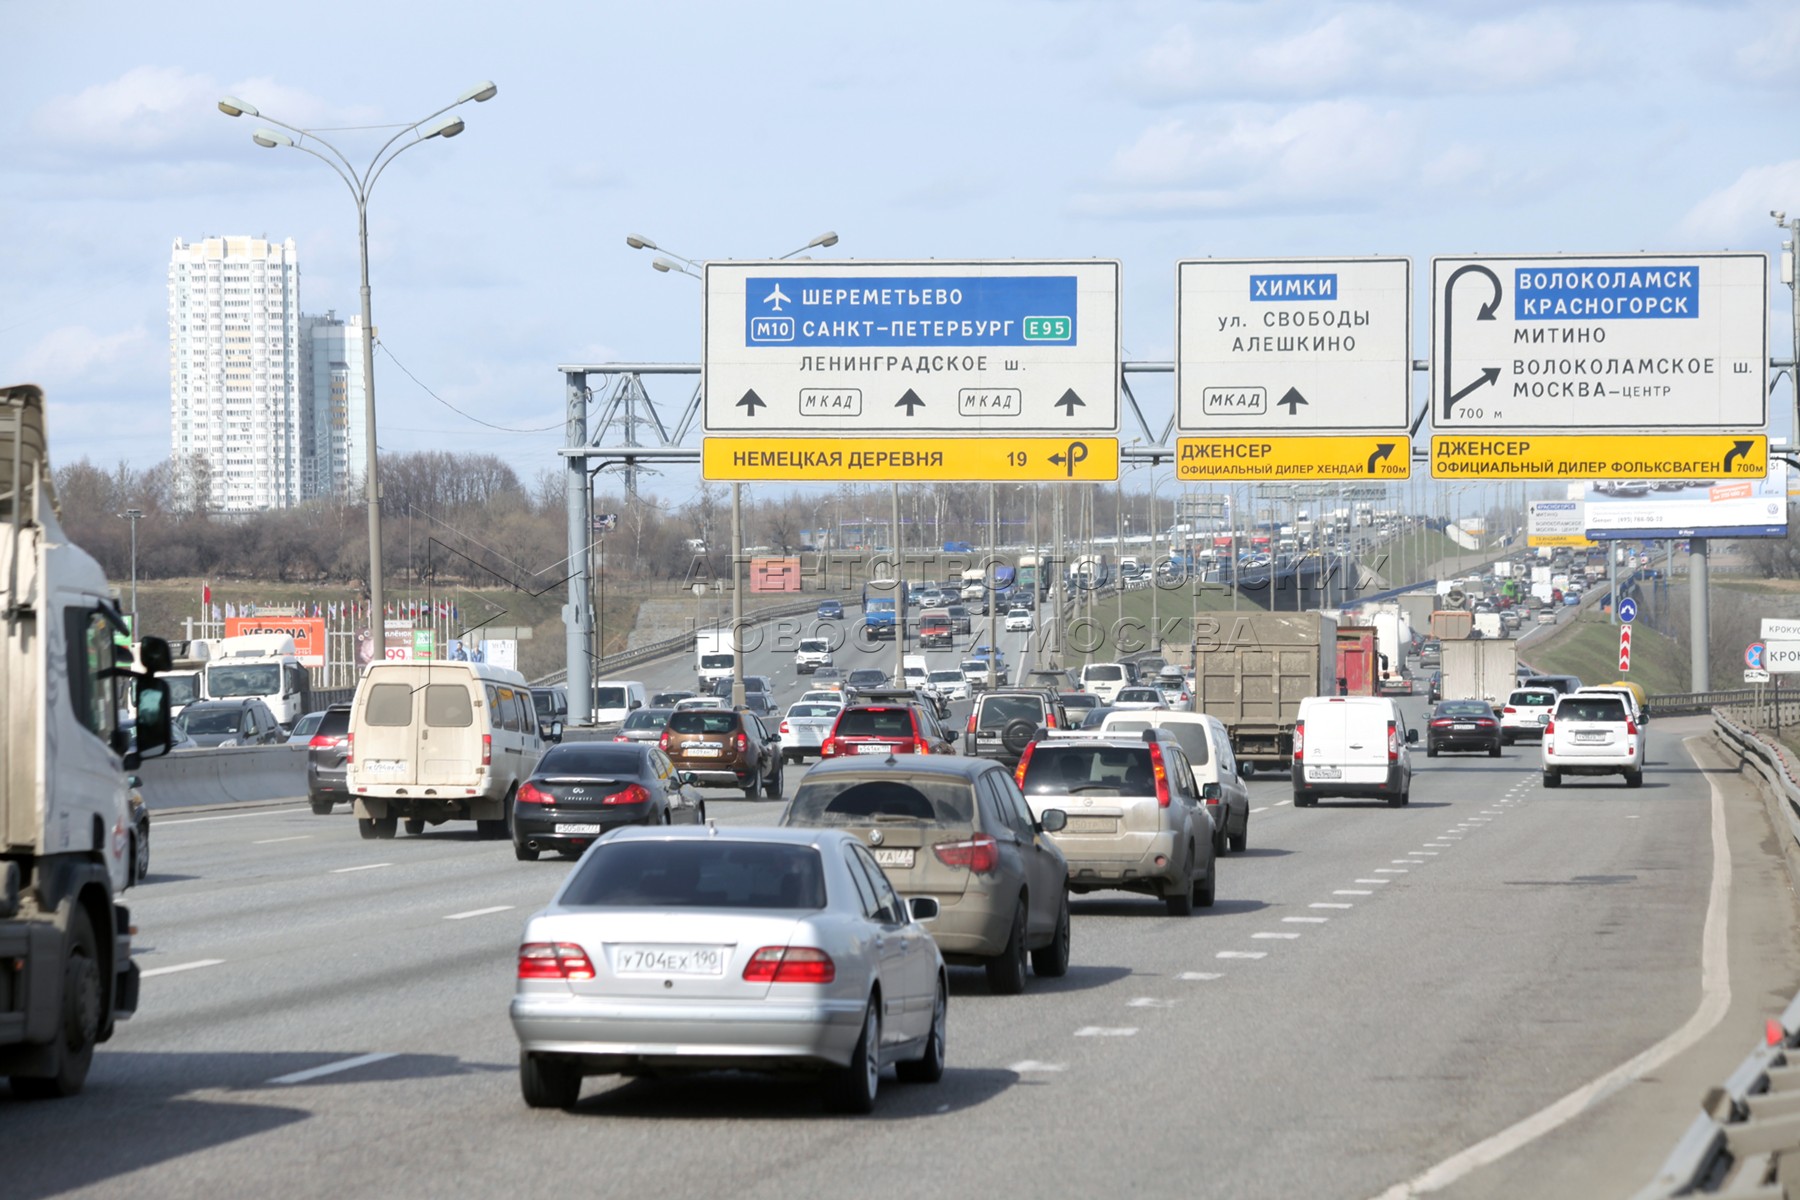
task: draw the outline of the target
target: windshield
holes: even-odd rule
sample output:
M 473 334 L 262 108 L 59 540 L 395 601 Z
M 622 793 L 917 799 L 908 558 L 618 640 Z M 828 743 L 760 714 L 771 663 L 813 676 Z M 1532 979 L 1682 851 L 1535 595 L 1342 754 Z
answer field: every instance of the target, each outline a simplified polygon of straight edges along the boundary
M 638 744 L 624 745 L 609 743 L 565 743 L 553 747 L 540 758 L 537 775 L 638 776 L 646 751 Z
M 242 697 L 256 697 L 279 694 L 280 690 L 280 664 L 270 664 L 210 667 L 207 675 L 210 696 L 219 698 Z
M 872 818 L 909 820 L 925 824 L 971 826 L 973 796 L 970 783 L 965 780 L 912 777 L 908 780 L 873 778 L 864 775 L 839 773 L 823 778 L 810 774 L 802 783 L 782 823 L 788 825 L 812 826 L 868 823 Z
M 960 682 L 962 678 L 960 672 L 952 670 L 935 670 L 928 673 L 928 683 L 955 683 Z
M 824 639 L 802 639 L 799 643 L 799 651 L 807 653 L 824 653 L 829 651 L 829 642 Z
M 667 722 L 672 712 L 671 708 L 643 708 L 635 711 L 629 715 L 623 724 L 622 729 L 661 729 Z
M 189 709 L 183 714 L 188 733 L 201 735 L 222 734 L 233 734 L 239 732 L 242 722 L 242 710 L 233 706 L 210 709 Z
M 604 709 L 627 708 L 626 689 L 622 687 L 596 687 L 593 692 L 595 708 Z
M 697 841 L 630 841 L 601 844 L 587 854 L 559 900 L 563 906 L 602 907 L 816 910 L 826 906 L 822 861 L 813 847 L 764 843 Z
M 732 668 L 734 664 L 734 655 L 727 653 L 722 654 L 703 654 L 699 660 L 701 669 L 710 670 L 724 670 Z
M 198 691 L 199 677 L 197 673 L 182 675 L 172 675 L 160 677 L 168 684 L 170 706 L 183 708 L 199 699 Z

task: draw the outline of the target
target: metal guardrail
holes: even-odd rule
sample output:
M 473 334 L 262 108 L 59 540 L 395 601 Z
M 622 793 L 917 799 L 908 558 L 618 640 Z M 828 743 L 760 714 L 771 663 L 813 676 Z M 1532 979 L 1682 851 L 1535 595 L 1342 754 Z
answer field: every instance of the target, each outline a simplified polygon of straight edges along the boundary
M 1674 715 L 1707 713 L 1717 708 L 1741 704 L 1754 700 L 1756 696 L 1755 690 L 1746 688 L 1699 692 L 1659 694 L 1648 695 L 1646 700 L 1653 715 Z
M 1784 1199 L 1789 1195 L 1779 1176 L 1782 1154 L 1800 1149 L 1800 1059 L 1789 1056 L 1800 1049 L 1800 996 L 1793 998 L 1779 1019 L 1770 1020 L 1763 1040 L 1720 1086 L 1709 1090 L 1697 1115 L 1650 1183 L 1633 1200 L 1667 1200 L 1672 1197 L 1699 1194 Z M 1800 840 L 1800 785 L 1787 754 L 1726 714 L 1717 713 L 1714 720 L 1721 740 L 1738 751 L 1741 761 L 1768 783 L 1784 816 L 1790 838 Z

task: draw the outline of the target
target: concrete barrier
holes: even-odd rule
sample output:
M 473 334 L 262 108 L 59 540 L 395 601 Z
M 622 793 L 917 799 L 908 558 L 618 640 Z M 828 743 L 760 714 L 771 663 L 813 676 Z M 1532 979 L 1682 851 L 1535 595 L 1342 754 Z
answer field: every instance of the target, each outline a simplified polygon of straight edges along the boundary
M 226 806 L 234 803 L 306 796 L 306 746 L 271 745 L 181 751 L 145 761 L 136 773 L 141 778 L 144 800 L 151 810 L 213 805 Z

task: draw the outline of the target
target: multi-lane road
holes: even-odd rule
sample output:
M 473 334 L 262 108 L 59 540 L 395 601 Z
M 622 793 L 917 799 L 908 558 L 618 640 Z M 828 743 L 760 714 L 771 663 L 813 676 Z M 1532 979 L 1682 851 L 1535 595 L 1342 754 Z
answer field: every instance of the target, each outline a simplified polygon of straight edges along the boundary
M 935 1087 L 885 1083 L 873 1118 L 827 1116 L 808 1084 L 734 1075 L 690 1080 L 590 1081 L 578 1113 L 528 1111 L 519 1099 L 508 1007 L 519 928 L 568 870 L 565 862 L 516 863 L 508 846 L 454 825 L 390 841 L 362 841 L 344 810 L 325 818 L 293 805 L 160 815 L 151 878 L 130 894 L 145 977 L 141 1010 L 99 1054 L 86 1092 L 73 1100 L 27 1106 L 0 1096 L 0 1195 L 206 1196 L 871 1195 L 1377 1196 L 1413 1180 L 1458 1196 L 1625 1196 L 1644 1183 L 1715 1084 L 1800 984 L 1796 912 L 1762 802 L 1692 720 L 1655 723 L 1646 785 L 1630 792 L 1610 780 L 1542 790 L 1531 745 L 1496 758 L 1418 757 L 1410 807 L 1341 802 L 1295 811 L 1284 779 L 1253 779 L 1249 852 L 1222 860 L 1217 907 L 1181 920 L 1151 900 L 1115 894 L 1076 899 L 1072 970 L 1017 997 L 989 996 L 980 970 L 953 969 L 948 1075 Z M 707 810 L 722 823 L 772 821 L 780 807 L 713 792 Z M 749 660 L 791 699 L 804 682 L 767 649 Z M 691 683 L 691 663 L 673 662 L 638 672 L 652 687 Z

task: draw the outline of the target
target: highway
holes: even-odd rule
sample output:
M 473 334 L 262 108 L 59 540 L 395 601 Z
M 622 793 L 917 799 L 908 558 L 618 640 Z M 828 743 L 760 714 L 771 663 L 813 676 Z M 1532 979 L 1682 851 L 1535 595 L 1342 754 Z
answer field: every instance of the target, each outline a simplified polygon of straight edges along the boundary
M 158 815 L 151 879 L 129 893 L 145 977 L 141 1010 L 97 1056 L 86 1093 L 61 1104 L 25 1105 L 0 1096 L 5 1196 L 526 1196 L 563 1194 L 946 1195 L 1379 1196 L 1434 1169 L 1448 1196 L 1626 1196 L 1645 1183 L 1714 1084 L 1800 985 L 1800 921 L 1761 801 L 1730 765 L 1715 759 L 1700 718 L 1655 723 L 1645 787 L 1629 792 L 1612 779 L 1541 788 L 1534 744 L 1508 748 L 1502 758 L 1417 755 L 1411 806 L 1328 801 L 1296 812 L 1285 778 L 1254 778 L 1248 852 L 1221 861 L 1218 906 L 1186 920 L 1165 916 L 1160 902 L 1119 894 L 1077 898 L 1070 974 L 1031 982 L 1024 997 L 990 997 L 979 969 L 953 969 L 948 1075 L 940 1086 L 903 1086 L 888 1076 L 873 1118 L 827 1116 L 809 1085 L 750 1076 L 589 1082 L 578 1113 L 532 1112 L 520 1102 L 508 1008 L 519 928 L 568 871 L 566 861 L 515 862 L 509 846 L 455 825 L 389 841 L 362 841 L 345 809 L 322 818 L 294 804 Z M 1595 1102 L 1530 1137 L 1507 1130 L 1599 1079 Z M 708 814 L 723 823 L 772 821 L 780 805 L 709 792 Z M 773 649 L 748 659 L 791 700 L 804 684 Z M 652 688 L 692 684 L 691 662 L 634 671 Z M 1649 1061 L 1611 1087 L 1607 1073 L 1650 1050 Z M 1003 638 L 1016 671 L 1023 638 Z M 68 1122 L 71 1105 L 99 1119 Z

